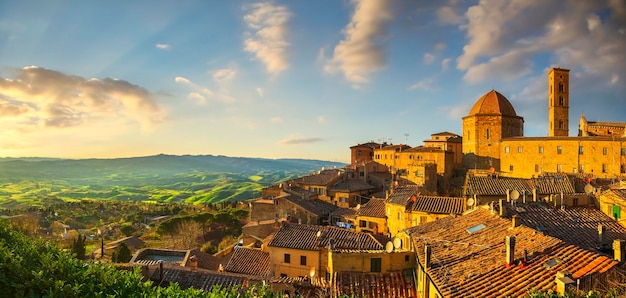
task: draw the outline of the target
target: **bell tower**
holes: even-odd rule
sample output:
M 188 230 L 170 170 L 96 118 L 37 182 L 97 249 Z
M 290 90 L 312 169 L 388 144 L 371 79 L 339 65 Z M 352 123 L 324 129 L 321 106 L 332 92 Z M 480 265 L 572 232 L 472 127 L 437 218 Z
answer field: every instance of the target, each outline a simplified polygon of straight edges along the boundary
M 556 136 L 568 136 L 569 130 L 569 69 L 553 68 L 549 72 L 548 76 L 549 100 L 549 105 L 548 109 L 549 117 L 549 136 L 553 137 Z

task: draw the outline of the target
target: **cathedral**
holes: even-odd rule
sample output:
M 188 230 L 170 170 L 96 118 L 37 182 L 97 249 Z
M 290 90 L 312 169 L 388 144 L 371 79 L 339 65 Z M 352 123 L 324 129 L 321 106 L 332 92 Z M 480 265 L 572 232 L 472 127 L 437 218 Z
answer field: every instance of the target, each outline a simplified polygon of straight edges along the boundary
M 499 172 L 503 176 L 526 178 L 536 177 L 549 173 L 578 173 L 593 177 L 613 178 L 626 176 L 626 122 L 611 122 L 589 121 L 582 114 L 580 118 L 578 136 L 569 136 L 569 69 L 553 68 L 548 74 L 548 137 L 525 137 L 523 127 L 524 119 L 516 113 L 510 101 L 499 92 L 492 90 L 481 97 L 474 105 L 467 116 L 462 119 L 462 134 L 463 166 L 467 169 L 481 169 Z

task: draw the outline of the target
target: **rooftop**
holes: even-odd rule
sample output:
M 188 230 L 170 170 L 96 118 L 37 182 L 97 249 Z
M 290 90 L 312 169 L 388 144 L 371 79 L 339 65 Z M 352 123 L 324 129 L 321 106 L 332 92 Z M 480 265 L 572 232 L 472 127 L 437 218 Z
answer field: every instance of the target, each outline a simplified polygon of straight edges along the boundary
M 374 189 L 374 187 L 372 186 L 360 179 L 345 179 L 330 187 L 329 189 L 333 191 L 343 192 L 347 192 L 360 191 Z
M 573 185 L 565 175 L 558 177 L 544 177 L 527 179 L 519 178 L 500 177 L 492 176 L 479 176 L 469 175 L 466 182 L 467 186 L 466 193 L 470 195 L 476 194 L 490 196 L 506 196 L 507 190 L 511 191 L 516 190 L 521 194 L 525 193 L 532 194 L 533 188 L 535 188 L 538 195 L 555 194 L 571 194 L 575 193 Z
M 492 297 L 511 296 L 516 297 L 526 295 L 528 289 L 547 290 L 554 288 L 556 272 L 563 270 L 571 271 L 574 279 L 593 272 L 604 272 L 619 263 L 608 257 L 565 242 L 522 225 L 513 228 L 510 220 L 498 216 L 483 208 L 478 208 L 462 216 L 445 218 L 408 229 L 416 249 L 420 266 L 425 265 L 425 245 L 431 245 L 431 267 L 424 269 L 445 297 Z M 505 255 L 505 236 L 515 236 L 514 264 L 507 266 Z M 527 254 L 527 261 L 523 262 L 524 250 Z
M 371 198 L 368 202 L 360 206 L 356 213 L 360 216 L 364 216 L 380 218 L 386 218 L 385 205 L 385 200 L 377 198 Z
M 386 200 L 387 203 L 391 203 L 393 204 L 405 206 L 410 198 L 414 195 L 418 195 L 420 192 L 420 187 L 416 185 L 407 185 L 399 187 L 393 188 L 391 193 Z
M 296 205 L 297 205 L 314 214 L 318 216 L 325 216 L 336 210 L 338 207 L 334 205 L 324 201 L 317 199 L 303 199 L 300 197 L 292 195 L 287 196 L 283 198 L 289 201 Z
M 229 272 L 253 275 L 262 276 L 270 275 L 271 264 L 270 257 L 268 252 L 264 252 L 258 249 L 239 247 L 235 247 L 233 250 L 232 255 L 226 266 L 224 268 L 225 271 Z
M 417 297 L 415 280 L 411 272 L 406 273 L 400 272 L 378 273 L 341 272 L 334 275 L 333 279 L 334 291 L 338 296 L 343 294 L 349 296 L 354 294 L 355 297 Z
M 341 228 L 329 226 L 322 226 L 302 224 L 285 224 L 280 230 L 275 233 L 273 239 L 269 242 L 268 246 L 314 251 L 329 246 L 334 250 L 376 251 L 380 251 L 384 249 L 384 243 L 385 243 L 368 233 L 355 232 Z
M 472 116 L 484 114 L 510 116 L 518 117 L 512 105 L 508 99 L 504 96 L 498 92 L 492 89 L 492 90 L 483 95 L 474 105 L 470 111 L 468 116 Z
M 429 213 L 448 214 L 462 214 L 465 210 L 465 199 L 461 197 L 452 197 L 432 196 L 428 196 L 419 195 L 415 196 L 415 202 L 412 196 L 407 205 L 406 210 L 415 211 L 425 212 Z

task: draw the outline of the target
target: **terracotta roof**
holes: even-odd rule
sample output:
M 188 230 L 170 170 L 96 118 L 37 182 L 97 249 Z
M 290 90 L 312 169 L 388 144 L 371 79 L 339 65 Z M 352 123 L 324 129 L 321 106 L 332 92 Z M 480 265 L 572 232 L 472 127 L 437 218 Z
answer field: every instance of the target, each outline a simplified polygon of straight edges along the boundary
M 617 127 L 626 128 L 626 122 L 613 122 L 595 121 L 588 121 L 588 126 L 604 126 Z
M 430 135 L 433 136 L 444 136 L 459 137 L 459 135 L 451 132 L 445 131 L 444 132 L 434 133 Z
M 210 254 L 202 252 L 196 249 L 190 251 L 189 255 L 192 256 L 196 256 L 196 259 L 198 263 L 198 267 L 201 268 L 211 270 L 218 270 L 220 262 L 220 259 Z M 186 266 L 189 266 L 189 259 Z
M 461 197 L 453 197 L 431 196 L 423 196 L 419 195 L 421 196 L 416 196 L 415 201 L 409 200 L 406 207 L 406 210 L 426 212 L 430 213 L 447 214 L 462 214 L 465 210 L 465 199 Z
M 605 191 L 601 194 L 608 195 L 613 195 L 617 197 L 619 199 L 626 201 L 626 189 L 609 189 Z
M 513 228 L 510 220 L 491 214 L 489 210 L 478 208 L 462 216 L 450 217 L 413 227 L 407 230 L 411 235 L 421 267 L 425 264 L 425 245 L 429 244 L 431 248 L 431 266 L 425 270 L 438 288 L 445 297 L 515 297 L 524 296 L 529 288 L 540 290 L 554 289 L 556 272 L 566 270 L 572 273 L 574 278 L 594 272 L 603 272 L 618 264 L 618 262 L 598 253 L 592 252 L 536 231 L 523 225 Z M 505 236 L 515 236 L 515 264 L 506 267 L 505 246 Z M 521 263 L 525 250 L 528 257 L 526 264 Z
M 405 150 L 403 151 L 405 152 L 444 152 L 446 151 L 438 147 L 433 147 L 417 146 L 419 147 L 415 147 Z
M 356 210 L 349 208 L 342 208 L 340 207 L 331 213 L 331 215 L 336 216 L 352 216 L 356 215 Z
M 358 144 L 349 148 L 353 149 L 352 148 L 362 147 L 376 149 L 381 147 L 383 145 L 375 142 L 366 142 L 368 143 Z
M 555 208 L 544 203 L 534 202 L 526 204 L 517 204 L 514 206 L 510 204 L 504 204 L 507 209 L 507 219 L 514 215 L 518 215 L 523 225 L 545 233 L 550 236 L 558 238 L 564 241 L 595 252 L 599 246 L 598 239 L 598 225 L 601 224 L 605 227 L 604 240 L 609 249 L 615 239 L 622 239 L 626 240 L 626 228 L 621 225 L 610 217 L 602 212 L 594 208 L 582 207 Z
M 232 255 L 226 266 L 224 268 L 225 271 L 229 272 L 253 275 L 264 276 L 270 275 L 271 264 L 270 257 L 268 252 L 264 252 L 258 249 L 239 247 L 235 247 L 233 250 Z
M 360 216 L 364 216 L 380 218 L 386 218 L 385 203 L 385 199 L 371 198 L 368 202 L 360 206 L 356 213 Z
M 574 187 L 570 181 L 565 175 L 560 177 L 543 177 L 530 179 L 531 188 L 532 187 L 536 188 L 537 194 L 560 194 L 558 193 L 570 194 L 575 193 Z
M 317 199 L 303 199 L 297 196 L 291 195 L 284 198 L 289 201 L 318 216 L 325 216 L 329 214 L 335 210 L 339 207 L 324 201 Z
M 517 117 L 515 110 L 509 100 L 504 96 L 498 92 L 492 89 L 492 90 L 483 95 L 474 105 L 470 111 L 469 116 L 484 114 L 494 114 L 506 116 L 512 116 Z
M 344 191 L 350 192 L 355 191 L 362 191 L 367 190 L 374 189 L 374 187 L 365 182 L 360 179 L 347 179 L 343 180 L 338 182 L 338 183 L 328 189 L 330 190 L 339 192 Z
M 384 250 L 384 245 L 369 233 L 354 232 L 346 229 L 329 226 L 323 226 L 300 224 L 285 224 L 280 230 L 275 233 L 273 238 L 267 246 L 271 246 L 314 251 L 332 244 L 333 249 L 340 250 L 356 250 L 354 251 L 380 250 Z
M 378 273 L 342 272 L 334 274 L 333 279 L 334 293 L 338 296 L 345 295 L 349 297 L 374 297 L 417 297 L 414 275 L 414 271 L 412 270 L 406 273 L 400 272 Z
M 326 186 L 341 175 L 342 175 L 343 171 L 336 169 L 330 169 L 326 170 L 322 170 L 317 173 L 309 175 L 294 179 L 293 181 L 300 184 L 309 185 L 317 185 Z
M 211 291 L 214 286 L 228 287 L 231 286 L 244 284 L 247 280 L 255 280 L 259 281 L 263 278 L 247 275 L 212 271 L 201 269 L 192 269 L 183 267 L 171 266 L 164 266 L 163 275 L 163 281 L 166 283 L 170 283 L 177 282 L 183 290 L 191 287 L 206 291 Z M 157 265 L 155 269 L 150 268 L 150 275 L 147 277 L 156 282 L 156 285 L 160 285 L 160 273 Z
M 405 185 L 407 186 L 398 187 L 394 188 L 391 193 L 386 200 L 387 204 L 388 203 L 405 206 L 412 195 L 416 195 L 420 192 L 420 188 L 416 185 Z

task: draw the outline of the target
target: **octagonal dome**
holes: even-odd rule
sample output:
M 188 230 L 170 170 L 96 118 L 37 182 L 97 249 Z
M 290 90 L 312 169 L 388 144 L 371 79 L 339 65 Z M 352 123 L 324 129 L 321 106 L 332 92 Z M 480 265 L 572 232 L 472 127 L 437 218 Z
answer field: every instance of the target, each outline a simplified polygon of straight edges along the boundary
M 477 115 L 482 114 L 493 114 L 507 116 L 513 116 L 518 117 L 512 105 L 508 99 L 504 96 L 495 90 L 491 90 L 482 96 L 475 104 L 470 111 L 469 116 Z

